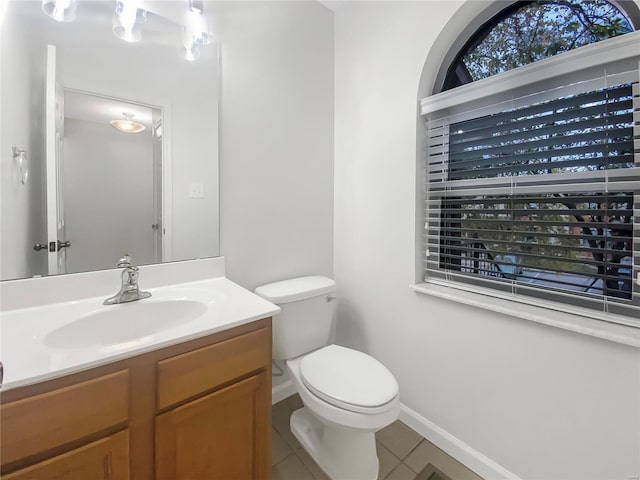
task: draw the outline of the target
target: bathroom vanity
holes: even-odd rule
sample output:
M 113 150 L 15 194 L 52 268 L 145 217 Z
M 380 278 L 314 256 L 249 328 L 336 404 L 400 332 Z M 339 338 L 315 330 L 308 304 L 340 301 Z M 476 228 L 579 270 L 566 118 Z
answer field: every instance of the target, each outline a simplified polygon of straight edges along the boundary
M 146 275 L 152 298 L 119 306 L 101 306 L 103 296 L 3 312 L 2 345 L 5 378 L 0 397 L 0 449 L 2 480 L 48 479 L 82 480 L 93 479 L 270 479 L 271 335 L 271 316 L 279 309 L 223 277 L 153 288 L 153 282 L 163 282 L 161 276 Z M 168 327 L 161 313 L 154 311 L 154 304 L 167 311 L 173 303 L 188 302 L 204 305 L 203 309 Z M 104 333 L 95 338 L 85 332 L 103 329 L 103 321 L 109 321 L 118 334 Z M 144 324 L 151 311 L 157 319 L 158 328 L 149 330 Z M 79 279 L 72 275 L 56 281 L 71 282 Z M 4 284 L 3 294 L 15 286 Z M 142 283 L 147 272 L 141 270 Z M 88 321 L 93 328 L 85 330 Z
M 234 478 L 268 478 L 270 467 L 269 438 L 270 434 L 271 362 L 271 319 L 264 319 L 209 336 L 43 383 L 11 390 L 3 394 L 0 408 L 3 479 L 59 478 L 85 480 L 91 478 L 128 479 L 155 479 Z

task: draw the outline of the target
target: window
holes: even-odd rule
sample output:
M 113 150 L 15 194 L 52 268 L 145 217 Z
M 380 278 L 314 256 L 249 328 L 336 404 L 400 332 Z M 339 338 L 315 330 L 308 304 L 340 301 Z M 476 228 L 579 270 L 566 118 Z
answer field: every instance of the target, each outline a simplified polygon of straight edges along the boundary
M 554 56 L 517 68 L 472 66 L 474 51 L 501 26 L 498 22 L 453 62 L 465 62 L 466 71 L 479 73 L 470 84 L 423 99 L 420 107 L 427 124 L 424 267 L 426 281 L 464 289 L 480 289 L 484 293 L 557 309 L 573 307 L 587 308 L 595 318 L 640 326 L 640 232 L 640 160 L 639 33 L 633 33 Z M 625 16 L 614 17 L 608 12 L 609 24 L 595 29 L 606 39 L 632 30 Z M 525 7 L 551 11 L 551 20 L 569 21 L 569 14 L 561 13 L 554 2 L 528 3 Z M 610 4 L 585 1 L 569 3 L 601 11 Z M 506 18 L 513 19 L 524 7 L 510 10 Z M 560 28 L 558 45 L 566 40 Z
M 561 1 L 539 0 L 537 1 L 520 1 L 512 4 L 479 29 L 465 45 L 448 70 L 443 90 L 448 90 L 454 87 L 482 79 L 589 44 L 631 32 L 633 28 L 624 14 L 613 5 L 604 0 Z

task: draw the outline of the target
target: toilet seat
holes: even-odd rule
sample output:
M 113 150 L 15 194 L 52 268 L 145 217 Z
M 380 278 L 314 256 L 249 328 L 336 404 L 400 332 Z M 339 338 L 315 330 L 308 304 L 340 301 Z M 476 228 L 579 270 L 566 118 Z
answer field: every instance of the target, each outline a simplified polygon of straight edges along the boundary
M 385 366 L 375 359 L 365 353 L 336 345 L 331 345 L 315 351 L 303 357 L 300 362 L 300 376 L 303 383 L 313 394 L 330 404 L 349 411 L 365 413 L 377 413 L 398 396 L 398 384 L 394 377 Z

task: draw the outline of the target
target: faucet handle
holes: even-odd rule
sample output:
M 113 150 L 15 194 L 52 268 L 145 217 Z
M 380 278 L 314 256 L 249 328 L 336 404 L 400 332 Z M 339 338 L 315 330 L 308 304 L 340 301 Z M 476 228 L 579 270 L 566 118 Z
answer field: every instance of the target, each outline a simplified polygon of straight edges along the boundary
M 132 260 L 131 256 L 127 253 L 123 257 L 119 258 L 117 265 L 118 268 L 123 268 L 130 267 L 132 264 Z
M 139 275 L 139 271 L 137 267 L 132 266 L 130 267 L 125 267 L 125 270 L 123 270 L 122 275 L 123 285 L 133 286 L 137 287 Z

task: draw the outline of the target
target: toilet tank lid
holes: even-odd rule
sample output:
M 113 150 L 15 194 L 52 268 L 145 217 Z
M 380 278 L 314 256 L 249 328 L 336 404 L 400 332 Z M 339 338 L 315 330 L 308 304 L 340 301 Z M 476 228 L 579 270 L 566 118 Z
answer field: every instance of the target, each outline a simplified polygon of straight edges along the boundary
M 335 290 L 335 281 L 330 278 L 322 276 L 306 276 L 277 282 L 264 285 L 256 288 L 255 293 L 260 296 L 269 301 L 276 304 L 281 304 L 327 294 Z

